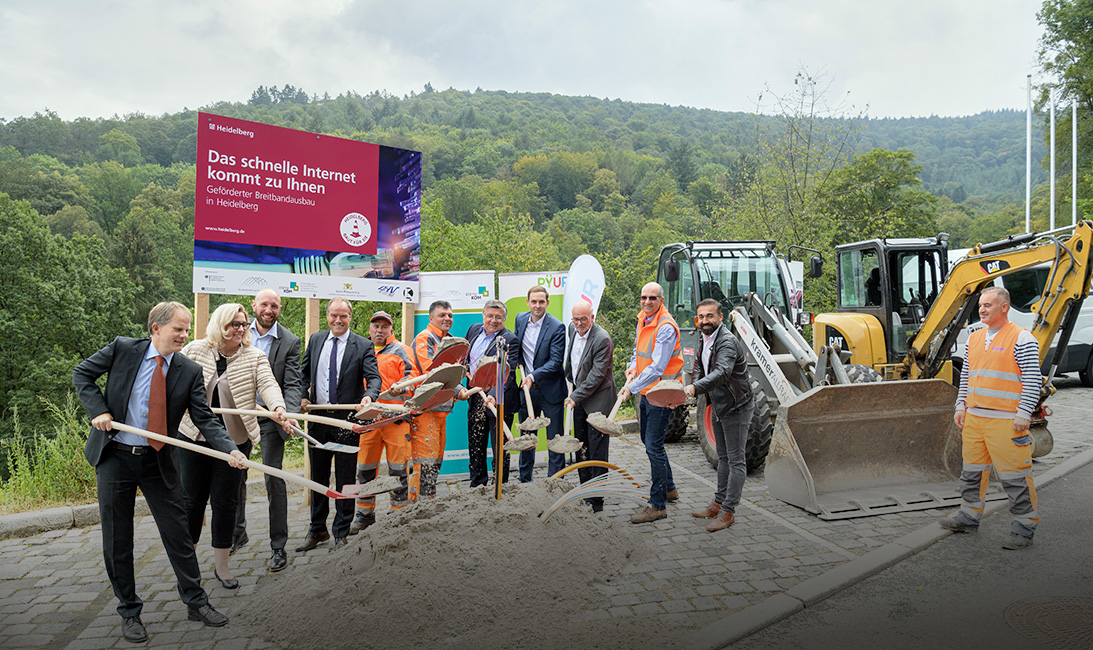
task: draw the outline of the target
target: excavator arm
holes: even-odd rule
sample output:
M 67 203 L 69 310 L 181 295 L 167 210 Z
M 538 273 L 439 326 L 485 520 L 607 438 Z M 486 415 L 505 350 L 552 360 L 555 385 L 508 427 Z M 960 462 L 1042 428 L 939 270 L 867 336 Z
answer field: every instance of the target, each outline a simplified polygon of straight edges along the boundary
M 1023 235 L 1006 240 L 977 246 L 955 265 L 917 333 L 909 342 L 907 356 L 904 361 L 905 376 L 915 379 L 926 379 L 935 377 L 947 359 L 960 331 L 971 317 L 976 302 L 971 299 L 995 279 L 1048 262 L 1052 263 L 1041 297 L 1032 307 L 1035 320 L 1031 332 L 1039 343 L 1041 365 L 1056 334 L 1062 331 L 1064 349 L 1077 312 L 1090 289 L 1091 261 L 1093 257 L 1093 222 L 1083 221 L 1076 225 L 1048 233 Z M 1054 234 L 1072 229 L 1073 233 L 1065 242 Z

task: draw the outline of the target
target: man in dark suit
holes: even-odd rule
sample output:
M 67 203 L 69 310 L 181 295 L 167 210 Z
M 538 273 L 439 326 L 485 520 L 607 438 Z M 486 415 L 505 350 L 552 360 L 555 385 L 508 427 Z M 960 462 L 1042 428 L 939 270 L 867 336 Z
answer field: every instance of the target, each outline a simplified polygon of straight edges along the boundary
M 745 450 L 754 404 L 747 367 L 746 351 L 733 334 L 724 326 L 720 303 L 713 299 L 705 299 L 697 305 L 696 323 L 703 334 L 697 346 L 692 375 L 693 382 L 683 390 L 689 395 L 706 394 L 713 409 L 712 421 L 718 459 L 718 484 L 714 499 L 706 508 L 692 513 L 693 517 L 714 519 L 707 527 L 707 531 L 714 532 L 731 526 L 735 520 L 735 509 L 739 504 L 746 475 Z
M 520 357 L 524 372 L 521 388 L 528 387 L 534 407 L 551 421 L 546 430 L 548 440 L 562 433 L 564 412 L 562 404 L 568 393 L 563 370 L 563 359 L 565 352 L 565 328 L 559 320 L 546 312 L 549 302 L 547 290 L 541 286 L 534 286 L 529 290 L 527 300 L 529 311 L 516 315 L 515 334 L 520 351 Z M 519 481 L 531 482 L 536 450 L 521 452 L 520 458 Z M 565 468 L 565 458 L 563 454 L 548 451 L 548 477 Z M 522 420 L 531 415 L 527 404 L 522 404 L 520 414 Z
M 489 300 L 482 310 L 483 322 L 470 325 L 465 338 L 471 345 L 468 357 L 468 368 L 472 371 L 483 356 L 496 356 L 498 352 L 498 339 L 505 341 L 507 374 L 503 384 L 504 421 L 512 428 L 519 405 L 519 390 L 516 380 L 515 370 L 520 361 L 520 351 L 515 335 L 503 326 L 508 310 L 500 300 Z M 496 403 L 496 386 L 484 398 L 482 394 L 471 395 L 468 407 L 468 433 L 470 485 L 474 487 L 487 485 L 489 474 L 486 461 L 486 445 L 496 434 L 496 418 L 486 405 L 488 401 Z M 503 453 L 502 481 L 507 483 L 510 464 L 509 453 Z
M 613 360 L 613 343 L 608 333 L 601 327 L 595 324 L 591 303 L 581 300 L 572 308 L 571 323 L 568 327 L 568 339 L 571 343 L 565 358 L 565 378 L 574 386 L 564 404 L 573 410 L 573 436 L 585 444 L 577 453 L 578 462 L 589 460 L 608 461 L 609 437 L 593 427 L 588 427 L 587 420 L 589 413 L 599 412 L 607 416 L 613 408 L 617 392 L 612 370 Z M 578 469 L 581 484 L 607 472 L 605 467 L 591 467 Z M 595 513 L 603 510 L 603 497 L 593 497 L 587 500 Z
M 118 338 L 79 364 L 73 371 L 73 383 L 92 424 L 85 448 L 85 459 L 95 468 L 106 571 L 119 603 L 117 610 L 123 618 L 123 637 L 131 642 L 144 642 L 148 637 L 140 618 L 143 602 L 136 593 L 133 550 L 135 493 L 139 486 L 153 515 L 178 582 L 178 590 L 188 609 L 188 618 L 216 628 L 227 623 L 227 617 L 213 609 L 201 584 L 200 571 L 186 521 L 176 448 L 129 432 L 113 432 L 111 422 L 119 422 L 179 439 L 178 425 L 186 411 L 212 448 L 232 455 L 231 466 L 242 469 L 245 458 L 206 403 L 206 391 L 201 367 L 179 353 L 189 337 L 191 318 L 188 308 L 178 302 L 158 303 L 147 316 L 150 339 Z M 103 374 L 107 374 L 105 394 L 95 383 Z
M 278 322 L 282 301 L 274 289 L 262 289 L 254 298 L 252 305 L 255 317 L 250 326 L 253 346 L 266 354 L 275 377 L 281 389 L 287 412 L 298 412 L 302 397 L 302 380 L 300 366 L 300 339 Z M 269 512 L 270 543 L 272 552 L 269 564 L 270 571 L 276 572 L 285 569 L 288 563 L 284 549 L 288 538 L 287 511 L 287 488 L 283 479 L 268 474 L 264 476 Z M 288 435 L 274 419 L 260 417 L 261 445 L 262 464 L 282 469 L 285 441 Z M 246 530 L 246 479 L 241 483 L 232 553 L 249 542 Z M 265 406 L 259 396 L 258 405 Z
M 363 407 L 378 398 L 381 382 L 374 347 L 370 341 L 349 330 L 353 308 L 345 298 L 333 298 L 327 306 L 328 329 L 311 335 L 303 360 L 303 385 L 307 397 L 302 400 L 302 405 L 343 404 L 358 404 Z M 334 466 L 336 489 L 356 481 L 356 455 L 309 447 L 312 480 L 328 487 L 332 461 Z M 329 498 L 312 495 L 310 528 L 302 545 L 296 548 L 296 552 L 307 552 L 330 538 L 326 523 L 329 512 Z M 337 499 L 332 527 L 334 544 L 331 550 L 336 550 L 346 545 L 355 509 L 354 499 Z M 359 438 L 358 434 L 341 434 L 342 429 L 313 423 L 308 430 L 319 442 L 338 442 L 356 444 Z M 347 420 L 351 411 L 318 409 L 317 415 Z

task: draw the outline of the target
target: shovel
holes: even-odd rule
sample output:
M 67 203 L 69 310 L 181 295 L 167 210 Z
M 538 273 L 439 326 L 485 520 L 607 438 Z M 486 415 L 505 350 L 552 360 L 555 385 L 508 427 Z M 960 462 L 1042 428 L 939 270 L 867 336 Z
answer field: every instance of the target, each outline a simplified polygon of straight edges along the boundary
M 538 445 L 538 436 L 530 434 L 520 436 L 519 438 L 514 438 L 506 424 L 502 421 L 502 427 L 506 440 L 504 447 L 504 451 L 525 451 L 533 449 Z M 486 405 L 496 418 L 498 414 L 495 407 L 491 404 Z
M 621 395 L 616 401 L 609 415 L 605 416 L 600 412 L 590 413 L 587 419 L 588 424 L 603 433 L 609 436 L 619 436 L 625 433 L 621 426 L 615 422 L 615 418 L 623 400 Z
M 319 443 L 316 439 L 309 435 L 303 430 L 294 426 L 289 427 L 298 435 L 302 437 L 315 447 L 330 451 L 356 454 L 360 448 L 356 446 L 345 445 L 333 442 Z
M 332 442 L 320 443 L 314 438 L 297 427 L 291 427 L 296 433 L 310 442 L 313 446 L 327 450 L 346 453 L 357 453 L 359 447 L 350 446 Z M 340 420 L 318 416 L 286 413 L 286 417 L 294 419 L 303 419 L 318 423 L 352 429 L 352 425 L 346 427 L 347 422 Z M 254 410 L 214 408 L 213 412 L 217 414 L 234 415 L 245 415 L 272 418 L 273 413 L 267 410 Z
M 318 483 L 289 472 L 252 461 L 244 458 L 243 463 L 246 467 L 302 486 L 327 497 L 338 499 L 349 499 L 358 497 L 355 492 L 338 492 Z M 226 461 L 232 458 L 229 454 L 183 440 L 161 435 L 118 422 L 111 422 L 111 428 L 131 433 L 150 439 L 186 449 L 208 456 Z
M 470 344 L 465 338 L 459 337 L 444 337 L 434 351 L 434 355 L 427 370 L 431 370 L 439 367 L 443 364 L 461 364 L 466 358 L 470 350 Z
M 563 417 L 563 435 L 555 437 L 547 441 L 547 450 L 557 453 L 564 454 L 574 453 L 581 449 L 583 443 L 569 434 L 571 423 L 572 408 L 567 405 L 565 413 Z
M 470 376 L 469 385 L 473 387 L 480 387 L 487 390 L 493 387 L 497 383 L 498 365 L 496 356 L 482 356 L 476 365 Z
M 462 365 L 452 364 L 444 364 L 422 375 L 393 384 L 387 391 L 379 395 L 378 399 L 391 399 L 397 397 L 391 390 L 400 390 L 418 384 L 440 383 L 443 388 L 450 388 L 461 383 L 465 375 L 465 370 Z
M 544 417 L 535 417 L 533 408 L 533 404 L 531 399 L 529 386 L 525 385 L 523 388 L 525 394 L 528 416 L 523 422 L 518 425 L 521 430 L 528 431 L 537 431 L 548 426 L 551 422 L 550 418 Z
M 346 485 L 342 487 L 342 493 L 354 492 L 358 498 L 365 497 L 370 497 L 394 491 L 404 487 L 398 477 L 389 476 L 380 476 L 373 480 L 366 483 Z M 409 474 L 406 479 L 409 480 Z
M 661 380 L 648 391 L 645 396 L 648 401 L 655 406 L 667 408 L 674 408 L 683 405 L 687 399 L 681 382 L 674 380 Z

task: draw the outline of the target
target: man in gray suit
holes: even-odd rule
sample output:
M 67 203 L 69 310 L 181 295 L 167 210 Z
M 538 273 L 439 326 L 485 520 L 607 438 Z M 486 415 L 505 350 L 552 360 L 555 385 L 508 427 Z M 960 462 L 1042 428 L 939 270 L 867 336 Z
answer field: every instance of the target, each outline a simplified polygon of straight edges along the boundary
M 615 402 L 616 387 L 612 370 L 613 356 L 613 343 L 608 333 L 595 323 L 591 304 L 582 300 L 573 307 L 568 332 L 569 348 L 564 359 L 564 371 L 566 379 L 574 387 L 565 401 L 566 406 L 573 410 L 573 422 L 574 436 L 585 444 L 577 454 L 578 462 L 589 460 L 608 461 L 609 437 L 586 423 L 588 415 L 596 411 L 608 416 Z M 606 472 L 607 468 L 595 467 L 578 469 L 581 484 Z M 587 500 L 595 513 L 603 510 L 603 497 L 594 497 Z
M 254 346 L 266 354 L 283 396 L 287 412 L 298 412 L 302 395 L 302 381 L 300 365 L 300 339 L 278 322 L 282 301 L 275 290 L 267 288 L 259 292 L 251 303 L 255 317 L 251 324 L 251 336 Z M 270 571 L 277 572 L 287 567 L 287 557 L 284 549 L 288 538 L 287 513 L 287 488 L 284 480 L 267 474 L 264 478 L 269 510 L 271 557 L 269 561 Z M 289 435 L 271 418 L 260 418 L 262 464 L 281 469 L 283 460 L 285 441 Z M 234 540 L 231 549 L 232 553 L 249 542 L 246 530 L 246 480 L 241 483 Z M 260 396 L 257 404 L 264 406 Z

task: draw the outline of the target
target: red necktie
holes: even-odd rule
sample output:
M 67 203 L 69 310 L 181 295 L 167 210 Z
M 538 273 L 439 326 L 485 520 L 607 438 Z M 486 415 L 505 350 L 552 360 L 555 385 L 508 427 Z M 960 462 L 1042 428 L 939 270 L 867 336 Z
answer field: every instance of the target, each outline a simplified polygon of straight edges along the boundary
M 165 375 L 163 370 L 164 356 L 155 356 L 156 366 L 151 379 L 149 399 L 148 418 L 147 426 L 149 431 L 166 436 L 168 435 L 167 423 L 166 404 Z M 156 450 L 161 450 L 165 443 L 149 438 L 149 444 Z

